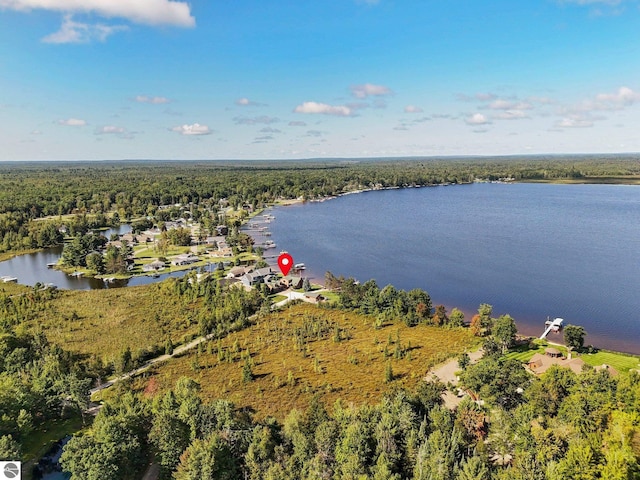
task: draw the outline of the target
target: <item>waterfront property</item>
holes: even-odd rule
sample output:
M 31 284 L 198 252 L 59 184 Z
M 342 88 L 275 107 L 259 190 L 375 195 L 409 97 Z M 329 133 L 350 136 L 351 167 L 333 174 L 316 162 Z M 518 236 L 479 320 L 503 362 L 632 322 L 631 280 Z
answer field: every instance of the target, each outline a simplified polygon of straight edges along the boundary
M 587 365 L 581 358 L 572 356 L 570 351 L 566 357 L 556 348 L 550 347 L 545 349 L 545 354 L 537 353 L 533 355 L 527 364 L 528 369 L 533 373 L 537 375 L 543 374 L 551 367 L 555 365 L 561 367 L 568 368 L 577 374 L 582 373 Z M 615 376 L 619 374 L 617 370 L 609 365 L 604 364 L 593 367 L 597 370 L 606 370 L 611 375 Z
M 171 264 L 175 266 L 183 266 L 192 264 L 200 261 L 199 257 L 196 256 L 191 253 L 188 253 L 179 255 L 172 260 Z

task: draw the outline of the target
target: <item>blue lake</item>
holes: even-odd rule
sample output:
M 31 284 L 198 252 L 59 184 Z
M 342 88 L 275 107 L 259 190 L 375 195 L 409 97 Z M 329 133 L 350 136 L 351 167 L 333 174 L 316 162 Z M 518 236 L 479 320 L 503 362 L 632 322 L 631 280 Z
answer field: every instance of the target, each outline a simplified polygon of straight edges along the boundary
M 421 288 L 429 292 L 434 303 L 459 308 L 471 316 L 481 302 L 494 305 L 494 317 L 507 312 L 515 318 L 522 333 L 540 336 L 547 316 L 564 318 L 566 323 L 583 325 L 588 333 L 586 343 L 640 354 L 640 186 L 519 184 L 474 184 L 456 186 L 378 191 L 340 197 L 329 201 L 277 208 L 271 212 L 278 217 L 269 226 L 278 251 L 287 250 L 297 262 L 305 262 L 312 277 L 323 278 L 326 271 L 364 281 L 373 278 L 382 286 L 390 284 L 402 289 Z M 549 338 L 553 341 L 562 340 L 559 334 Z

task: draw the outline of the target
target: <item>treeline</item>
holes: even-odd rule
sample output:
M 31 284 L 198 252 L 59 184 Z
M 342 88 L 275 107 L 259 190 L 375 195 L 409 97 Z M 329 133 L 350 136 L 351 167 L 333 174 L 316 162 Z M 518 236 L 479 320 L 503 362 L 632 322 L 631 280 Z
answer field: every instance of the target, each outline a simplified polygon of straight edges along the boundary
M 210 276 L 198 279 L 197 274 L 193 272 L 173 281 L 173 291 L 185 302 L 198 305 L 198 310 L 194 320 L 198 323 L 200 333 L 203 335 L 212 333 L 219 337 L 248 326 L 253 315 L 260 312 L 266 315 L 270 310 L 270 301 L 257 288 L 247 292 L 244 288 L 230 288 L 221 286 L 216 277 Z
M 161 465 L 162 477 L 183 480 L 226 479 L 279 480 L 359 479 L 383 480 L 502 480 L 631 479 L 640 476 L 638 439 L 640 435 L 640 377 L 636 372 L 619 377 L 591 370 L 579 375 L 556 366 L 539 378 L 531 376 L 519 365 L 501 373 L 505 359 L 491 356 L 466 369 L 463 379 L 471 386 L 480 371 L 486 372 L 483 381 L 497 396 L 487 395 L 485 405 L 467 398 L 453 411 L 442 406 L 443 384 L 422 382 L 415 391 L 392 391 L 374 405 L 346 406 L 339 402 L 327 409 L 316 396 L 305 411 L 291 410 L 281 424 L 271 418 L 256 422 L 247 411 L 239 410 L 226 400 L 204 403 L 198 394 L 199 384 L 187 378 L 180 379 L 173 390 L 158 396 L 151 384 L 140 397 L 126 391 L 104 406 L 89 433 L 74 437 L 64 450 L 61 464 L 77 478 L 100 480 L 138 478 L 152 456 Z M 506 406 L 498 402 L 500 381 L 518 385 L 519 400 Z
M 479 178 L 491 180 L 508 177 L 518 180 L 640 175 L 639 163 L 635 157 L 579 156 L 573 157 L 503 157 L 495 159 L 435 159 L 387 160 L 225 163 L 221 162 L 111 162 L 87 164 L 44 163 L 0 165 L 0 248 L 6 251 L 49 246 L 60 242 L 39 236 L 41 227 L 32 225 L 32 221 L 41 217 L 74 214 L 105 215 L 115 211 L 124 219 L 156 215 L 159 207 L 178 204 L 199 206 L 216 211 L 221 199 L 226 199 L 229 205 L 240 208 L 244 204 L 259 206 L 280 199 L 302 198 L 310 199 L 339 194 L 357 189 L 464 183 Z M 160 213 L 163 219 L 171 214 Z
M 429 294 L 421 289 L 413 289 L 409 291 L 399 290 L 389 284 L 381 289 L 373 279 L 362 284 L 351 278 L 337 277 L 328 271 L 325 275 L 325 286 L 338 292 L 340 303 L 338 307 L 356 311 L 362 314 L 376 317 L 376 326 L 381 327 L 385 322 L 398 319 L 402 319 L 408 327 L 421 323 L 439 326 L 458 327 L 463 326 L 464 320 L 464 314 L 458 309 L 454 308 L 449 315 L 443 305 L 437 305 L 434 310 Z

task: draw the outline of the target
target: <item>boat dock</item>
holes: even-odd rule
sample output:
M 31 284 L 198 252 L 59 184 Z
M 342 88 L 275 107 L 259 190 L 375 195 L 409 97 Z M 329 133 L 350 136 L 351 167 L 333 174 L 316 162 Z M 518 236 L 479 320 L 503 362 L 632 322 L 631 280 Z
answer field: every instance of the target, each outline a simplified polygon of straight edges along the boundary
M 545 339 L 547 336 L 551 331 L 556 332 L 558 332 L 562 327 L 564 319 L 560 318 L 556 318 L 552 321 L 548 319 L 545 323 L 546 328 L 547 327 L 544 332 L 540 337 L 540 339 Z

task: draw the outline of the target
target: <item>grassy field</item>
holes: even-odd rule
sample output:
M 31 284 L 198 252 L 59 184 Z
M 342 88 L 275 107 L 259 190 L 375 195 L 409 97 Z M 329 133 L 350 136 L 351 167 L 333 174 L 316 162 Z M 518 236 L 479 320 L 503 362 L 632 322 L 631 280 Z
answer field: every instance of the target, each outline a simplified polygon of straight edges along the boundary
M 25 286 L 17 283 L 10 282 L 8 283 L 0 283 L 0 294 L 5 295 L 16 295 L 23 294 L 27 292 L 31 292 L 33 290 L 32 287 Z
M 615 352 L 605 351 L 600 351 L 593 354 L 581 354 L 580 357 L 588 364 L 592 366 L 599 366 L 605 364 L 614 368 L 619 372 L 626 372 L 632 369 L 640 369 L 640 357 Z
M 250 328 L 230 335 L 223 340 L 208 342 L 201 353 L 195 351 L 156 367 L 149 373 L 133 382 L 136 389 L 150 391 L 163 391 L 172 387 L 180 376 L 189 376 L 201 384 L 203 397 L 209 399 L 226 397 L 238 406 L 254 410 L 258 418 L 270 415 L 280 419 L 292 408 L 305 408 L 313 394 L 319 393 L 329 406 L 338 399 L 357 404 L 379 401 L 381 395 L 390 388 L 401 387 L 413 388 L 430 367 L 473 347 L 478 342 L 467 329 L 445 329 L 423 325 L 410 328 L 401 323 L 388 324 L 379 329 L 374 328 L 372 318 L 338 310 L 323 309 L 310 304 L 299 304 L 269 316 Z M 326 333 L 301 344 L 299 334 L 304 329 L 322 331 Z M 250 362 L 254 380 L 248 381 L 243 380 L 243 368 L 246 362 Z M 385 369 L 387 362 L 391 362 L 394 378 L 392 382 L 385 382 Z
M 162 283 L 148 285 L 115 289 L 80 291 L 62 291 L 56 299 L 50 301 L 49 312 L 31 325 L 43 329 L 49 340 L 70 351 L 86 354 L 95 354 L 107 361 L 113 358 L 129 346 L 134 354 L 137 350 L 157 345 L 164 345 L 168 338 L 176 345 L 198 333 L 198 328 L 192 316 L 195 307 L 182 302 L 171 293 L 165 290 L 169 286 Z

